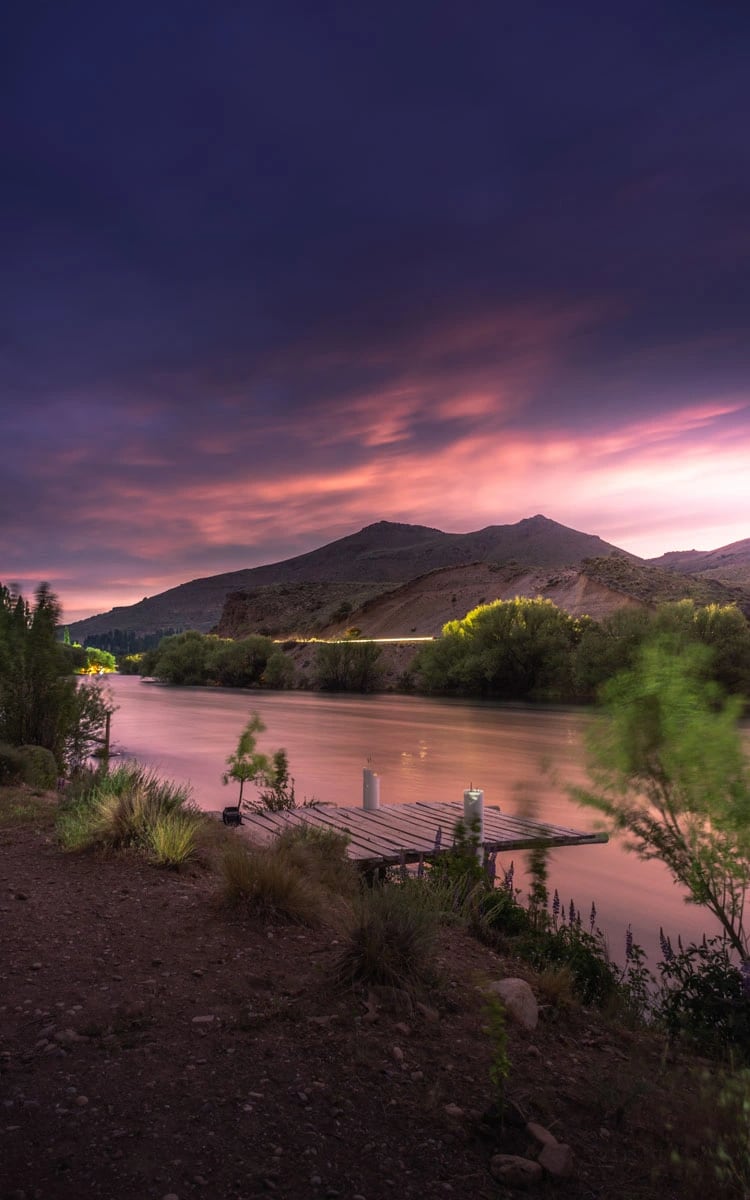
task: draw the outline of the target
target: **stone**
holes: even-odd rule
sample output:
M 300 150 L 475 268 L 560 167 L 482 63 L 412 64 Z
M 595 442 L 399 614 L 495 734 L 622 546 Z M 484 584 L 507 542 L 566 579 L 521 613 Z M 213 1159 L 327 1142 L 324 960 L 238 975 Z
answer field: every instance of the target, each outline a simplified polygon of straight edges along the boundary
M 192 1024 L 197 1025 L 207 1025 L 213 1023 L 216 1019 L 214 1015 L 199 1015 L 192 1018 Z
M 529 1121 L 525 1126 L 526 1132 L 536 1140 L 541 1146 L 555 1146 L 559 1144 L 554 1135 L 545 1128 L 535 1122 Z
M 545 1145 L 538 1159 L 539 1164 L 553 1177 L 562 1178 L 570 1176 L 573 1171 L 573 1157 L 571 1149 L 567 1144 L 557 1143 L 553 1145 Z
M 516 1155 L 496 1154 L 491 1161 L 491 1174 L 497 1181 L 509 1186 L 525 1188 L 532 1187 L 541 1181 L 543 1174 L 542 1167 L 536 1162 Z
M 538 1005 L 531 988 L 527 982 L 519 978 L 507 978 L 489 984 L 486 990 L 500 997 L 511 1019 L 529 1031 L 536 1029 L 538 1022 Z
M 454 1119 L 462 1119 L 464 1116 L 464 1111 L 460 1106 L 453 1104 L 448 1104 L 444 1106 L 444 1111 L 446 1115 Z

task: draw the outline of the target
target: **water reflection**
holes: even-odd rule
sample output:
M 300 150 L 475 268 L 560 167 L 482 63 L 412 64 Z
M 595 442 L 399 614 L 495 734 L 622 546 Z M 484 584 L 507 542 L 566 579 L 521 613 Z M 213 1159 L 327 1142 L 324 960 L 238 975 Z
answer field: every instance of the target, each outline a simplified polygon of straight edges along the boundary
M 143 683 L 135 677 L 114 677 L 112 686 L 119 707 L 112 726 L 116 745 L 129 755 L 158 768 L 166 776 L 191 783 L 197 802 L 206 809 L 218 809 L 234 799 L 234 792 L 223 788 L 219 779 L 227 757 L 253 710 L 260 714 L 268 730 L 261 737 L 261 748 L 286 747 L 299 800 L 314 798 L 339 805 L 362 804 L 362 768 L 368 764 L 381 775 L 381 804 L 435 800 L 459 802 L 468 784 L 484 788 L 486 804 L 585 830 L 596 829 L 596 814 L 575 804 L 565 789 L 585 781 L 581 737 L 590 717 L 576 710 L 544 710 L 406 696 L 333 696 L 301 692 L 257 693 L 196 688 L 176 689 Z M 571 896 L 585 916 L 593 898 L 615 954 L 619 958 L 628 924 L 653 961 L 657 958 L 659 925 L 675 939 L 678 932 L 687 940 L 715 930 L 703 911 L 684 904 L 683 896 L 658 862 L 641 863 L 614 841 L 606 846 L 560 848 L 550 856 L 550 881 L 567 905 Z M 516 878 L 523 884 L 524 855 L 516 854 Z

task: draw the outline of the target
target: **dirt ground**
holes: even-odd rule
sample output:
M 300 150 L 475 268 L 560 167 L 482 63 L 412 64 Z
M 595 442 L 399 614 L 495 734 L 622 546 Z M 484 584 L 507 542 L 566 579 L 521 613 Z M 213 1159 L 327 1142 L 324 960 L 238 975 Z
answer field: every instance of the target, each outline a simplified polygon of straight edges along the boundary
M 688 1193 L 669 1168 L 680 1067 L 660 1073 L 660 1043 L 625 1035 L 579 1009 L 544 1008 L 534 1034 L 510 1027 L 508 1093 L 519 1115 L 502 1130 L 490 1109 L 492 1052 L 481 984 L 520 971 L 459 930 L 445 930 L 440 954 L 441 986 L 418 1007 L 403 994 L 361 994 L 335 987 L 332 970 L 341 934 L 261 921 L 218 905 L 216 876 L 199 866 L 184 874 L 158 870 L 136 856 L 65 855 L 56 847 L 49 813 L 23 823 L 0 791 L 0 1195 L 3 1200 L 261 1198 L 368 1200 L 407 1197 L 495 1200 L 514 1194 L 494 1180 L 490 1167 L 496 1152 L 539 1154 L 521 1119 L 537 1120 L 574 1151 L 573 1175 L 537 1184 L 534 1195 L 613 1200 L 677 1200 Z

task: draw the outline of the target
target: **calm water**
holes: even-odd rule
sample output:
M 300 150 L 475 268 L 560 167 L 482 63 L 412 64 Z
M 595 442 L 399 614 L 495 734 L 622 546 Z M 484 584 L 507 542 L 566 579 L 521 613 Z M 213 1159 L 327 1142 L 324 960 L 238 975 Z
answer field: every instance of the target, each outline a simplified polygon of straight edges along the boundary
M 223 767 L 251 713 L 257 710 L 268 729 L 259 740 L 260 749 L 286 748 L 299 802 L 306 797 L 342 805 L 362 805 L 362 768 L 370 764 L 381 776 L 381 805 L 422 800 L 460 801 L 466 786 L 483 787 L 486 804 L 584 830 L 596 829 L 597 814 L 579 806 L 566 795 L 567 786 L 585 782 L 581 736 L 590 717 L 578 711 L 534 709 L 393 695 L 369 697 L 293 692 L 262 693 L 196 688 L 167 688 L 132 677 L 110 677 L 118 710 L 113 719 L 113 739 L 121 752 L 157 768 L 165 776 L 192 785 L 194 798 L 205 809 L 218 809 L 235 800 L 237 789 L 220 784 Z M 685 905 L 682 894 L 658 862 L 642 863 L 613 840 L 607 845 L 562 848 L 550 855 L 550 882 L 566 904 L 572 896 L 586 922 L 593 898 L 614 955 L 620 959 L 628 923 L 653 964 L 658 955 L 658 929 L 690 940 L 715 931 L 714 924 L 700 909 Z M 517 882 L 522 886 L 526 855 L 518 852 L 505 858 L 504 867 L 515 857 Z

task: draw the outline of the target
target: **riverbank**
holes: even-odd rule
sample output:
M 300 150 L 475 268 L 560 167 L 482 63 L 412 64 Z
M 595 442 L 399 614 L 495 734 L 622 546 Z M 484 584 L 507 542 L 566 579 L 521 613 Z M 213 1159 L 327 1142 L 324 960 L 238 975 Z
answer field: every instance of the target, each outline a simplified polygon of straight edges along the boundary
M 491 1115 L 493 1065 L 497 1060 L 481 985 L 509 975 L 526 975 L 543 1007 L 534 1032 L 508 1025 L 509 1096 L 523 1117 L 539 1122 L 573 1150 L 573 1174 L 538 1184 L 536 1194 L 609 1200 L 687 1200 L 717 1186 L 705 1156 L 688 1171 L 684 1165 L 715 1139 L 715 1110 L 700 1103 L 700 1077 L 707 1065 L 682 1056 L 665 1063 L 663 1040 L 627 1029 L 570 1003 L 548 983 L 454 928 L 443 928 L 438 955 L 440 982 L 419 1007 L 396 994 L 343 990 L 332 981 L 341 935 L 333 928 L 311 929 L 226 911 L 217 904 L 217 878 L 205 864 L 181 873 L 159 871 L 137 855 L 63 855 L 54 840 L 54 802 L 0 791 L 1 930 L 3 990 L 0 1053 L 4 1105 L 0 1127 L 4 1198 L 138 1197 L 336 1198 L 382 1200 L 393 1195 L 491 1200 L 515 1194 L 492 1178 L 493 1157 L 501 1150 L 536 1156 L 540 1147 L 520 1124 L 500 1132 Z

